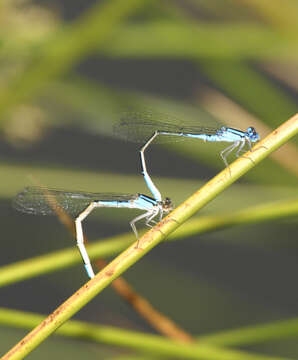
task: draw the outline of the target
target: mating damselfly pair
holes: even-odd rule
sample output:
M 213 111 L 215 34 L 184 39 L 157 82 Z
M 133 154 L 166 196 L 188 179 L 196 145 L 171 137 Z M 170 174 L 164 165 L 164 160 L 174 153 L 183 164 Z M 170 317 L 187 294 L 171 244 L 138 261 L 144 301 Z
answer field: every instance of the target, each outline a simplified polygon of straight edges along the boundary
M 152 226 L 156 217 L 161 221 L 163 214 L 173 210 L 173 205 L 169 197 L 163 200 L 160 192 L 153 182 L 147 170 L 145 155 L 145 151 L 154 140 L 170 139 L 185 139 L 189 138 L 202 140 L 206 142 L 227 142 L 232 144 L 219 153 L 228 168 L 227 156 L 235 150 L 237 158 L 246 143 L 251 151 L 252 143 L 259 141 L 259 135 L 252 126 L 245 131 L 222 126 L 216 126 L 212 127 L 199 122 L 197 126 L 187 126 L 181 122 L 172 121 L 171 117 L 151 111 L 143 112 L 126 112 L 115 126 L 114 131 L 116 135 L 135 142 L 144 142 L 140 154 L 141 166 L 145 181 L 153 197 L 141 194 L 92 193 L 76 191 L 68 191 L 52 189 L 44 189 L 40 187 L 28 187 L 18 194 L 14 200 L 13 204 L 16 209 L 25 213 L 45 215 L 56 214 L 60 207 L 68 213 L 75 216 L 76 241 L 89 278 L 94 278 L 94 272 L 84 244 L 82 222 L 95 208 L 126 208 L 144 210 L 142 214 L 130 221 L 130 225 L 137 239 L 138 235 L 135 223 L 145 218 L 146 226 Z

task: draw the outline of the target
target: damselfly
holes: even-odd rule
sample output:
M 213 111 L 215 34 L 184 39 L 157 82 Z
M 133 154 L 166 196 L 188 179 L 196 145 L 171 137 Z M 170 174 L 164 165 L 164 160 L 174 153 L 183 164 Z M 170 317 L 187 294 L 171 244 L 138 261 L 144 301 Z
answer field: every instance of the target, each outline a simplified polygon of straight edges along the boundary
M 203 124 L 202 121 L 198 120 L 198 125 L 188 126 L 182 121 L 170 116 L 149 110 L 142 112 L 128 112 L 124 113 L 119 122 L 114 127 L 115 134 L 128 140 L 138 142 L 145 143 L 140 152 L 142 157 L 144 157 L 144 150 L 155 140 L 161 141 L 165 139 L 174 140 L 190 138 L 202 140 L 206 142 L 226 142 L 233 143 L 220 152 L 220 156 L 228 168 L 227 156 L 232 152 L 237 149 L 236 156 L 239 157 L 241 151 L 244 147 L 246 143 L 251 151 L 252 143 L 256 142 L 260 139 L 259 135 L 253 127 L 248 127 L 246 131 L 242 131 L 237 129 L 223 126 L 211 126 L 207 123 Z

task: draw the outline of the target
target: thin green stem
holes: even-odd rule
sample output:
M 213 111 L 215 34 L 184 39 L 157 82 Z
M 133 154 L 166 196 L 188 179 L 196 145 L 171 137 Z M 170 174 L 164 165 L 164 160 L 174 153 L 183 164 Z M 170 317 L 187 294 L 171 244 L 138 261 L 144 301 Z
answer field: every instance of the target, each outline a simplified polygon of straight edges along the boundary
M 2 267 L 0 271 L 0 287 L 8 285 L 15 282 L 20 281 L 36 276 L 56 271 L 81 263 L 82 260 L 77 248 L 74 247 L 63 250 L 54 252 L 22 261 Z M 93 259 L 100 257 L 108 257 L 124 249 L 131 244 L 135 237 L 130 233 L 128 234 L 119 236 L 100 241 L 96 244 L 87 245 L 89 257 Z
M 282 125 L 253 148 L 251 152 L 247 153 L 236 161 L 215 177 L 183 203 L 141 238 L 137 248 L 135 243 L 117 257 L 93 278 L 68 299 L 9 351 L 2 359 L 21 359 L 28 354 L 85 305 L 111 283 L 114 279 L 118 277 L 151 250 L 189 218 L 229 186 L 250 169 L 293 136 L 298 133 L 298 114 Z M 200 349 L 205 359 L 219 359 L 220 351 L 212 351 L 212 349 L 201 346 Z M 231 355 L 224 358 L 231 360 L 234 359 L 240 360 L 240 355 L 237 357 Z M 180 344 L 177 348 L 177 353 L 181 352 Z M 191 350 L 189 354 L 194 354 Z
M 136 0 L 111 0 L 102 2 L 96 2 L 94 6 L 87 10 L 78 20 L 58 31 L 52 39 L 42 44 L 32 60 L 31 64 L 19 75 L 15 79 L 0 95 L 0 116 L 3 121 L 5 119 L 4 115 L 11 110 L 17 105 L 34 97 L 47 86 L 49 81 L 60 76 L 67 71 L 82 58 L 104 44 L 109 38 L 113 32 L 117 31 L 122 20 L 138 8 L 144 4 L 144 1 Z
M 117 58 L 146 58 L 150 57 L 159 58 L 170 57 L 186 59 L 222 59 L 236 60 L 243 59 L 272 59 L 276 58 L 281 59 L 297 59 L 297 53 L 296 42 L 289 38 L 286 38 L 272 29 L 262 26 L 252 24 L 226 23 L 222 24 L 218 23 L 216 25 L 201 23 L 194 24 L 187 21 L 182 22 L 156 21 L 151 21 L 150 23 L 134 24 L 130 24 L 123 26 L 122 30 L 114 37 L 114 41 L 107 44 L 99 49 L 99 53 Z M 223 42 L 221 38 L 226 38 L 230 41 Z
M 261 223 L 298 215 L 298 198 L 293 200 L 271 202 L 250 207 L 237 212 L 225 213 L 224 215 L 220 214 L 211 216 L 204 216 L 190 220 L 183 226 L 170 235 L 168 240 L 176 240 L 197 234 L 201 234 L 212 231 L 226 228 L 232 226 Z
M 142 351 L 160 356 L 188 359 L 225 360 L 270 360 L 287 359 L 283 358 L 255 354 L 241 351 L 226 349 L 204 343 L 192 344 L 177 343 L 157 335 L 150 335 L 128 330 L 119 329 L 114 327 L 94 325 L 84 322 L 71 320 L 57 330 L 57 334 L 68 337 L 92 340 L 92 341 L 111 345 L 122 346 L 130 349 Z M 43 320 L 43 316 L 32 313 L 26 313 L 24 312 L 0 308 L 0 323 L 6 325 L 29 329 L 35 326 Z
M 298 215 L 298 199 L 284 201 L 272 202 L 250 207 L 241 211 L 231 213 L 222 215 L 204 216 L 187 221 L 184 226 L 179 228 L 169 236 L 167 240 L 179 240 L 196 234 L 200 234 L 233 226 L 270 221 Z M 57 271 L 81 263 L 81 258 L 76 248 L 71 248 L 24 260 L 0 268 L 0 287 L 4 286 L 36 276 Z M 130 231 L 129 233 L 99 240 L 93 243 L 88 244 L 88 254 L 91 259 L 107 257 L 118 253 L 123 250 L 132 243 L 135 238 Z
M 298 318 L 294 318 L 292 319 L 277 321 L 266 324 L 245 327 L 233 330 L 223 331 L 216 333 L 204 336 L 200 336 L 196 339 L 201 342 L 222 346 L 238 346 L 262 343 L 267 342 L 265 341 L 279 340 L 283 338 L 297 337 L 298 331 Z

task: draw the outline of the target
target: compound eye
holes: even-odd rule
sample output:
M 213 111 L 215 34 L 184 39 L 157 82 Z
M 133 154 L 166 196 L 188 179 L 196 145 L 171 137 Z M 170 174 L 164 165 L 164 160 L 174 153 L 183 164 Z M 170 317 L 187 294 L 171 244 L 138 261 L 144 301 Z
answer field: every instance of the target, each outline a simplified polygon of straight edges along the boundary
M 259 136 L 254 127 L 249 127 L 247 130 L 247 132 L 251 139 L 253 139 L 258 140 L 259 138 Z

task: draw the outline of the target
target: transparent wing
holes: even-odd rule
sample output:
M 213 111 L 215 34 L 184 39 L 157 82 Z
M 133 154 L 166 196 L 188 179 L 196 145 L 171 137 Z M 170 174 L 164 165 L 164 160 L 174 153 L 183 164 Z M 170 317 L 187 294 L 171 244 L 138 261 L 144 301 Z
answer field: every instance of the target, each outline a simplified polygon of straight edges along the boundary
M 150 138 L 154 133 L 156 131 L 162 131 L 172 133 L 201 134 L 214 134 L 222 126 L 215 122 L 210 126 L 205 126 L 198 121 L 198 125 L 190 126 L 185 125 L 182 120 L 168 115 L 148 110 L 141 112 L 134 111 L 122 113 L 123 114 L 118 123 L 115 124 L 114 129 L 114 134 L 118 137 L 135 142 L 144 142 Z M 182 136 L 161 135 L 156 138 L 156 142 L 162 143 L 167 142 L 178 141 L 186 138 Z
M 104 193 L 91 193 L 78 191 L 74 192 L 52 189 L 47 189 L 39 187 L 27 187 L 14 198 L 13 203 L 13 207 L 17 210 L 28 214 L 51 215 L 55 215 L 57 210 L 63 208 L 68 213 L 75 216 L 81 212 L 93 201 L 127 201 L 135 199 L 138 195 L 126 194 Z

